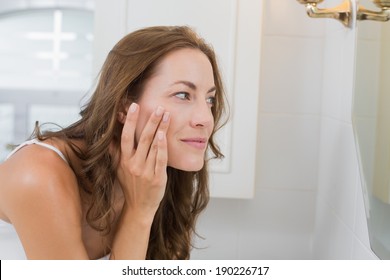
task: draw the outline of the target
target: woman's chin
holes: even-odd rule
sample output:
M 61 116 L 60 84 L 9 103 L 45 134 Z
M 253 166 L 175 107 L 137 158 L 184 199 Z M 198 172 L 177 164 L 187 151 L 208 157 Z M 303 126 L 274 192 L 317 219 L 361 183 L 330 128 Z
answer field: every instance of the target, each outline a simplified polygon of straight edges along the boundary
M 203 168 L 204 164 L 204 161 L 200 161 L 202 162 L 194 162 L 176 163 L 169 163 L 168 161 L 168 166 L 169 166 L 176 169 L 189 172 L 195 172 L 199 171 Z

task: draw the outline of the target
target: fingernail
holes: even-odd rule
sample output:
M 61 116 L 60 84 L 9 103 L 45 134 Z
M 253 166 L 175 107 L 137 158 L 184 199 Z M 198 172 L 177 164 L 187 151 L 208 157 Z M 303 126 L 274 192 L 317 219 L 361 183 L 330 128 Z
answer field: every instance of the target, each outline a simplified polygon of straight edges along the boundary
M 164 108 L 160 106 L 159 106 L 156 111 L 156 113 L 155 111 L 156 116 L 160 117 L 162 114 L 164 110 Z
M 169 112 L 165 112 L 163 116 L 163 120 L 162 118 L 163 122 L 167 122 L 169 120 L 170 114 Z
M 138 106 L 136 103 L 132 103 L 130 107 L 130 112 L 133 113 L 137 110 Z
M 157 134 L 157 136 L 159 140 L 163 140 L 164 136 L 164 135 L 163 131 L 158 131 Z

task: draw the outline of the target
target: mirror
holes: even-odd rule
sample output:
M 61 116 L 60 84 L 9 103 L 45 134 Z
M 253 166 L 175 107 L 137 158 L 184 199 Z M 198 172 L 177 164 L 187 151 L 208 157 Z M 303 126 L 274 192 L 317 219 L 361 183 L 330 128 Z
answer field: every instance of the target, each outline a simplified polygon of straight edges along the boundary
M 389 108 L 390 100 L 390 52 L 390 22 L 358 21 L 357 24 L 355 88 L 352 117 L 358 153 L 362 185 L 365 201 L 366 212 L 371 248 L 380 259 L 390 259 L 390 112 Z M 370 0 L 361 0 L 359 4 L 370 10 L 379 10 Z

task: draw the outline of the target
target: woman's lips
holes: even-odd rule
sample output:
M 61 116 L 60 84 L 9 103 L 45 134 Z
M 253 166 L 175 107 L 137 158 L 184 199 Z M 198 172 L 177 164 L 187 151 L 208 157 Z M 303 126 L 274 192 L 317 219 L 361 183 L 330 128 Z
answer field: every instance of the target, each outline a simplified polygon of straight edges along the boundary
M 207 139 L 205 138 L 200 138 L 196 137 L 198 138 L 191 138 L 181 139 L 181 141 L 197 149 L 201 149 L 202 150 L 206 148 L 207 143 Z

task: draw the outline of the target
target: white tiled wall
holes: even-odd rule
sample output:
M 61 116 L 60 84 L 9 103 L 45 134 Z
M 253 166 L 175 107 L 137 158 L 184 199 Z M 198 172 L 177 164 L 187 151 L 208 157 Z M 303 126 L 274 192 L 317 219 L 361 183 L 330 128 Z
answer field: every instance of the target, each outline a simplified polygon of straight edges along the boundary
M 206 212 L 200 219 L 198 231 L 206 240 L 197 239 L 197 245 L 208 249 L 195 250 L 191 257 L 195 259 L 312 259 L 311 243 L 314 224 L 318 163 L 323 57 L 324 23 L 320 20 L 311 20 L 306 17 L 304 10 L 296 1 L 273 0 L 265 1 L 262 59 L 259 125 L 257 157 L 255 198 L 251 200 L 234 200 L 212 199 Z
M 308 18 L 302 6 L 297 1 L 265 0 L 263 42 L 257 163 L 256 194 L 254 199 L 249 201 L 212 199 L 206 212 L 199 220 L 198 231 L 205 239 L 197 239 L 197 246 L 207 248 L 194 250 L 192 258 L 201 259 L 376 259 L 369 246 L 367 227 L 351 120 L 351 110 L 353 87 L 354 51 L 355 33 L 333 20 Z M 324 6 L 335 6 L 340 1 L 328 1 Z
M 313 238 L 313 258 L 320 259 L 376 259 L 370 248 L 364 206 L 356 149 L 351 118 L 352 103 L 354 82 L 355 37 L 356 33 L 341 26 L 337 28 L 334 24 L 338 22 L 334 22 L 326 24 L 326 39 L 324 49 L 324 85 L 322 95 L 322 111 L 319 154 L 318 190 L 316 210 L 315 227 Z

